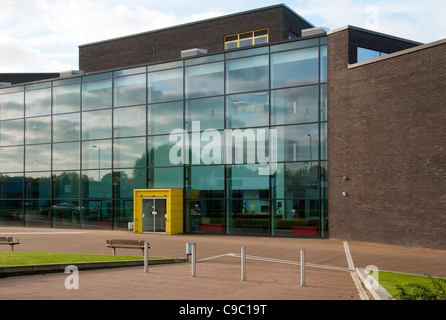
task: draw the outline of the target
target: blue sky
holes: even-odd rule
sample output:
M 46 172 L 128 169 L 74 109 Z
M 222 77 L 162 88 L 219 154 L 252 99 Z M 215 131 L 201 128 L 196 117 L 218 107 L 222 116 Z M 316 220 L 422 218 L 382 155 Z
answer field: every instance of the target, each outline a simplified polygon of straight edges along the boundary
M 315 25 L 328 27 L 332 30 L 348 25 L 353 25 L 425 43 L 446 38 L 446 0 L 396 0 L 392 1 L 344 0 L 297 0 L 289 1 L 245 0 L 241 1 L 227 0 L 223 1 L 163 0 L 100 0 L 96 1 L 86 0 L 0 0 L 0 73 L 13 72 L 55 72 L 78 69 L 78 46 L 84 44 L 199 20 L 283 3 Z

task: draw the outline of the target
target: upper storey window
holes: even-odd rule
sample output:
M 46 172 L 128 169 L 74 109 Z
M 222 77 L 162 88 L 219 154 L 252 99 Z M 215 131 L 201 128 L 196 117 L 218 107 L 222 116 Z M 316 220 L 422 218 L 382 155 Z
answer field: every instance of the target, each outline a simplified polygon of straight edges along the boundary
M 261 44 L 268 43 L 269 41 L 269 32 L 267 28 L 259 30 L 247 32 L 231 35 L 225 37 L 225 50 Z

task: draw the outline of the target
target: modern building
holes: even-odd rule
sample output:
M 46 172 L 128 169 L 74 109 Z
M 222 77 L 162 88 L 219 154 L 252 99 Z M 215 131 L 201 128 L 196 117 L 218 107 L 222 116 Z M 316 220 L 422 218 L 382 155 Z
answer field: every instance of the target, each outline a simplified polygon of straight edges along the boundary
M 80 46 L 79 61 L 81 72 L 54 78 L 0 87 L 0 225 L 35 227 L 127 229 L 130 223 L 135 232 L 202 233 L 296 237 L 330 238 L 446 249 L 446 169 L 445 130 L 446 40 L 424 44 L 350 26 L 331 31 L 313 25 L 283 4 L 222 17 Z

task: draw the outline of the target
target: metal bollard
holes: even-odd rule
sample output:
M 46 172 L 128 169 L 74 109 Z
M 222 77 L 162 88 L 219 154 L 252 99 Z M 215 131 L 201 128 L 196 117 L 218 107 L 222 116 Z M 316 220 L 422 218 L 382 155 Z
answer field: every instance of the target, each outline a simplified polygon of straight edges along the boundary
M 144 244 L 144 267 L 145 273 L 148 273 L 148 244 L 147 240 Z
M 196 275 L 196 245 L 197 244 L 193 243 L 191 245 L 192 262 L 192 277 L 195 277 Z
M 301 286 L 305 286 L 305 254 L 304 250 L 301 250 L 300 252 L 301 270 Z
M 241 249 L 241 281 L 246 281 L 246 249 L 247 248 L 243 247 Z

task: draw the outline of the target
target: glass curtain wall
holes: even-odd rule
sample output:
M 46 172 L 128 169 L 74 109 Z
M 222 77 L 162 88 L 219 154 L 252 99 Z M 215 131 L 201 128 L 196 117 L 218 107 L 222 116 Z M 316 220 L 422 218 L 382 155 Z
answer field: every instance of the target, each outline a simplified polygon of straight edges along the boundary
M 42 227 L 127 229 L 128 222 L 133 221 L 133 190 L 137 188 L 184 188 L 184 232 L 203 233 L 327 237 L 327 57 L 326 38 L 322 37 L 193 58 L 174 62 L 11 87 L 0 89 L 0 225 L 38 226 Z

